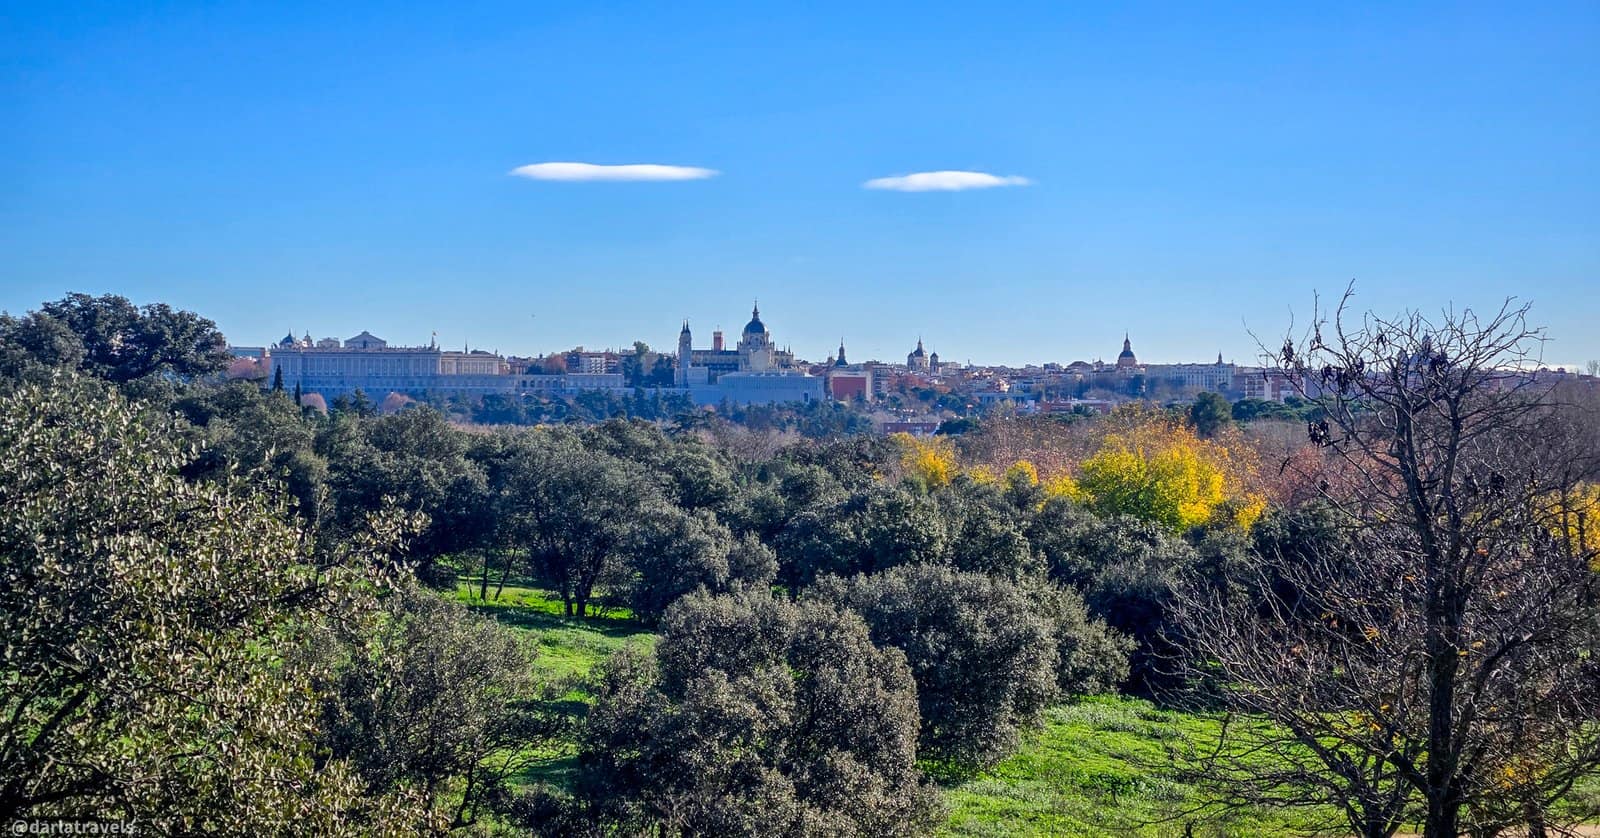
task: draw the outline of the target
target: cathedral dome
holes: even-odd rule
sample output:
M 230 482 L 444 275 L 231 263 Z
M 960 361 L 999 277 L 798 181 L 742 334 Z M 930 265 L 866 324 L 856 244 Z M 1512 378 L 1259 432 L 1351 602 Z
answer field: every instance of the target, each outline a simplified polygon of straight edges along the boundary
M 1116 364 L 1119 367 L 1132 367 L 1137 365 L 1136 357 L 1131 347 L 1131 342 L 1125 333 L 1125 337 L 1122 351 L 1119 353 Z
M 744 327 L 743 334 L 758 334 L 767 332 L 766 328 L 760 319 L 758 306 L 753 308 L 751 321 Z

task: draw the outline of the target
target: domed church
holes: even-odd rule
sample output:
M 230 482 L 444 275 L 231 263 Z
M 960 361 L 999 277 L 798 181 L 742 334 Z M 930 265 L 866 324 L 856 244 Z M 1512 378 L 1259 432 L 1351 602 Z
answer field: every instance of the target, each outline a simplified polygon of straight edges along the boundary
M 1116 367 L 1120 370 L 1130 370 L 1138 367 L 1138 363 L 1135 355 L 1131 348 L 1131 342 L 1126 332 L 1122 350 L 1119 354 L 1116 363 Z
M 744 328 L 737 347 L 740 357 L 740 370 L 748 372 L 767 372 L 776 368 L 775 348 L 772 343 L 770 334 L 760 318 L 759 305 L 753 305 L 751 320 Z
M 911 371 L 918 372 L 925 372 L 929 371 L 930 365 L 928 357 L 923 345 L 923 342 L 919 336 L 915 349 L 907 355 L 907 366 Z

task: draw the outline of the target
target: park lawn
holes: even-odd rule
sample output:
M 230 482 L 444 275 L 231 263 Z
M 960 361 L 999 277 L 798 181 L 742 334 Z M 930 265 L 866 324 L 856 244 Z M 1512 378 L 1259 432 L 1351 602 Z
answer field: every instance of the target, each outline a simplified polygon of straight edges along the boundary
M 477 584 L 462 580 L 458 585 L 455 597 L 474 611 L 491 617 L 505 625 L 526 633 L 538 646 L 538 656 L 534 664 L 542 674 L 558 679 L 584 677 L 599 663 L 624 647 L 648 648 L 656 636 L 633 619 L 626 609 L 611 609 L 597 617 L 577 618 L 564 616 L 561 600 L 544 591 L 533 587 L 505 586 L 497 600 L 491 585 L 488 599 L 479 599 Z
M 656 636 L 632 618 L 626 609 L 611 609 L 598 616 L 584 618 L 566 617 L 560 599 L 540 588 L 506 585 L 496 598 L 492 584 L 487 599 L 479 598 L 477 581 L 461 580 L 454 596 L 475 612 L 488 616 L 528 637 L 539 650 L 534 664 L 540 674 L 554 681 L 566 680 L 570 687 L 564 699 L 580 715 L 592 699 L 581 680 L 613 653 L 629 647 L 647 649 Z M 576 764 L 572 741 L 551 746 L 514 781 L 524 785 L 544 783 L 567 787 Z
M 1211 717 L 1157 709 L 1147 701 L 1116 697 L 1096 697 L 1048 709 L 1045 724 L 1019 751 L 976 777 L 945 788 L 951 814 L 941 836 L 1182 836 L 1188 827 L 1195 836 L 1246 836 L 1313 833 L 1328 820 L 1275 809 L 1182 817 L 1203 801 L 1198 790 L 1174 779 L 1174 756 L 1217 739 L 1220 723 Z

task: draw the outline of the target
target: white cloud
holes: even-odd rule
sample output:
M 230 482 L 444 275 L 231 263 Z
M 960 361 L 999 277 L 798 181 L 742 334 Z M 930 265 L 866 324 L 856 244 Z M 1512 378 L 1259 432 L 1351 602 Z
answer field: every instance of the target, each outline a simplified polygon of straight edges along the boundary
M 537 180 L 554 181 L 679 181 L 705 179 L 720 174 L 716 170 L 694 167 L 653 164 L 604 165 L 575 162 L 546 162 L 521 166 L 511 170 L 510 175 Z
M 1028 178 L 1017 176 L 1001 176 L 980 172 L 953 170 L 914 173 L 909 175 L 878 178 L 866 181 L 862 186 L 868 189 L 910 192 L 939 191 L 957 191 L 1008 186 L 1024 186 L 1032 184 Z

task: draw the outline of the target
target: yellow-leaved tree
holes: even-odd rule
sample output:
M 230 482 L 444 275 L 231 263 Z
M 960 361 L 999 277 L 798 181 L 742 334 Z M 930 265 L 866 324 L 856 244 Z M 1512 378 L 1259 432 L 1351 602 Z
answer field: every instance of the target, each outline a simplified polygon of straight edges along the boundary
M 1580 483 L 1572 488 L 1552 497 L 1543 511 L 1549 528 L 1555 535 L 1565 540 L 1568 547 L 1574 554 L 1585 557 L 1592 568 L 1600 572 L 1600 484 L 1590 483 Z
M 906 433 L 898 433 L 893 436 L 901 451 L 901 466 L 906 476 L 920 482 L 932 490 L 948 485 L 958 472 L 957 459 L 953 444 L 947 436 L 919 438 Z
M 1265 498 L 1252 489 L 1255 462 L 1249 455 L 1236 455 L 1220 440 L 1202 440 L 1187 425 L 1161 417 L 1151 417 L 1137 425 L 1105 437 L 1099 450 L 1081 463 L 1079 476 L 1071 493 L 1089 507 L 1103 513 L 1131 515 L 1183 531 L 1205 524 L 1233 524 L 1248 530 L 1266 508 Z

